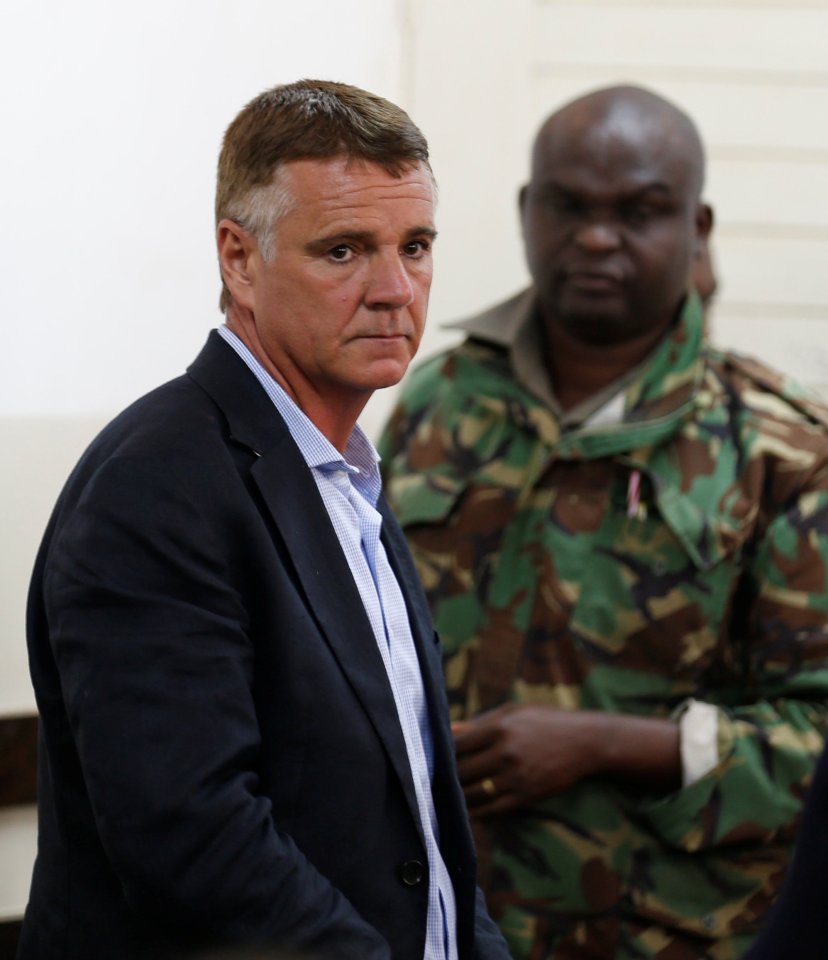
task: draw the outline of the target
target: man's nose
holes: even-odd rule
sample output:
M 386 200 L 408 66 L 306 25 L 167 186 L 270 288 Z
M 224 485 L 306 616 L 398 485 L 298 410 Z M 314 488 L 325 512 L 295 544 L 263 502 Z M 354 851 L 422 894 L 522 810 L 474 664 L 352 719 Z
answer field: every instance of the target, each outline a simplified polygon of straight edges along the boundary
M 414 298 L 414 287 L 405 262 L 398 252 L 377 254 L 372 260 L 365 300 L 367 305 L 376 309 L 400 309 L 411 303 Z
M 580 225 L 575 237 L 577 244 L 586 251 L 600 253 L 617 249 L 621 244 L 619 229 L 609 221 L 601 220 L 596 220 Z

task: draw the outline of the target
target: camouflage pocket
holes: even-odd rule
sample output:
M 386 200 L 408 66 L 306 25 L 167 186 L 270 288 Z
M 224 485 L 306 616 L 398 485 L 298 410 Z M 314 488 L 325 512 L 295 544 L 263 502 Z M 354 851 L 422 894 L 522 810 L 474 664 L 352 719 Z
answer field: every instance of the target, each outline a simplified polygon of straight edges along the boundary
M 638 694 L 647 701 L 675 702 L 694 691 L 706 671 L 715 663 L 730 671 L 734 652 L 725 635 L 733 599 L 743 568 L 743 546 L 752 531 L 752 516 L 706 509 L 697 491 L 684 491 L 661 474 L 641 472 L 633 510 L 618 501 L 628 497 L 630 469 L 624 469 L 615 480 L 612 503 L 597 531 L 587 536 L 579 532 L 573 549 L 573 536 L 552 526 L 547 534 L 546 551 L 553 556 L 565 557 L 570 568 L 557 571 L 571 586 L 573 601 L 569 632 L 585 661 L 603 665 L 599 686 L 603 708 L 637 712 L 631 700 Z M 609 692 L 607 672 L 619 667 L 628 672 L 614 702 Z M 584 706 L 589 705 L 589 685 L 586 681 Z M 644 687 L 637 690 L 635 674 L 639 674 Z

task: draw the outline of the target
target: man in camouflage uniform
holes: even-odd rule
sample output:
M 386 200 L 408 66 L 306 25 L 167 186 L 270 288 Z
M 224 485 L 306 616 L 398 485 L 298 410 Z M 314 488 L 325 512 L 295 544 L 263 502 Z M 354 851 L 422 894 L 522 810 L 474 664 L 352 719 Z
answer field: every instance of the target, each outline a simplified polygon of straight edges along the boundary
M 382 441 L 389 496 L 412 545 L 441 633 L 462 781 L 478 829 L 484 887 L 516 960 L 738 958 L 756 934 L 783 875 L 801 806 L 828 723 L 828 411 L 764 365 L 717 349 L 705 340 L 701 304 L 686 282 L 707 241 L 713 216 L 702 201 L 703 148 L 691 119 L 665 100 L 639 88 L 620 87 L 580 97 L 547 120 L 534 145 L 531 177 L 519 200 L 533 288 L 459 325 L 468 335 L 463 345 L 421 366 L 409 379 Z

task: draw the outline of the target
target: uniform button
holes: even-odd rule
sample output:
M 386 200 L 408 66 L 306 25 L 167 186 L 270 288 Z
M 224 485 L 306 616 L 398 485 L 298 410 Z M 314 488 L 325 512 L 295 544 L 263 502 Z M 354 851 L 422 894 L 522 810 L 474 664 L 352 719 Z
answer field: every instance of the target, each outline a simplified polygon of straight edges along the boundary
M 422 863 L 416 860 L 404 861 L 399 870 L 400 879 L 407 886 L 416 886 L 423 882 L 425 875 L 425 869 Z

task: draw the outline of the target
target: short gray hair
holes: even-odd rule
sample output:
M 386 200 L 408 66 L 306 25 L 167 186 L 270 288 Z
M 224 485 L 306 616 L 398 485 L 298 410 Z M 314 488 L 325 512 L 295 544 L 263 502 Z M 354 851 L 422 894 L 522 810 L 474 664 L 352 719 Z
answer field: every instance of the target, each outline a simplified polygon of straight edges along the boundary
M 262 258 L 266 261 L 271 261 L 275 253 L 275 229 L 279 219 L 296 207 L 296 201 L 291 188 L 284 175 L 285 166 L 276 169 L 271 182 L 254 186 L 242 197 L 233 199 L 228 206 L 227 216 L 255 236 Z

